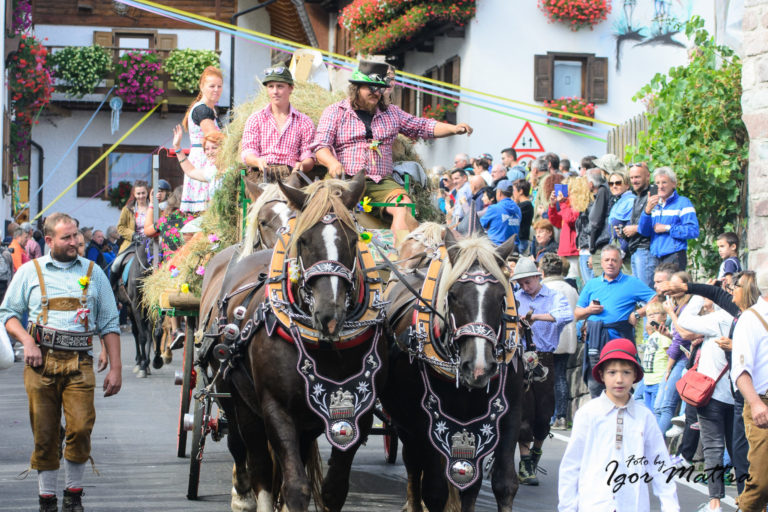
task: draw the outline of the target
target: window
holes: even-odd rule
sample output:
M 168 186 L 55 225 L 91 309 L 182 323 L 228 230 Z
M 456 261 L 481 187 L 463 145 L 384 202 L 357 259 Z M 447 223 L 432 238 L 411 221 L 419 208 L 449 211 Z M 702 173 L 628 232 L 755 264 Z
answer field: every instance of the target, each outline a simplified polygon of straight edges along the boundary
M 582 97 L 593 103 L 607 103 L 607 85 L 608 59 L 604 57 L 597 57 L 593 54 L 560 53 L 550 52 L 546 55 L 534 55 L 534 101 L 541 101 L 573 96 Z
M 438 104 L 443 104 L 449 102 L 449 100 L 424 92 L 419 92 L 411 88 L 397 87 L 391 101 L 401 107 L 404 111 L 418 116 L 422 115 L 424 108 L 428 105 L 436 106 Z M 454 56 L 440 66 L 436 66 L 429 69 L 423 74 L 424 77 L 433 79 L 456 85 L 460 85 L 460 57 Z M 446 117 L 446 121 L 450 123 L 455 123 L 455 112 L 449 112 Z M 440 92 L 441 96 L 446 93 Z
M 120 145 L 111 153 L 95 168 L 77 184 L 77 197 L 92 197 L 98 195 L 106 200 L 108 190 L 118 185 L 120 181 L 127 181 L 131 183 L 137 180 L 144 180 L 151 183 L 152 177 L 152 154 L 156 148 L 149 146 L 140 146 Z M 184 175 L 176 158 L 170 158 L 162 151 L 159 158 L 159 178 L 167 180 L 173 188 L 182 184 Z M 106 145 L 99 147 L 78 147 L 78 176 L 91 166 L 101 155 L 107 151 L 110 145 Z

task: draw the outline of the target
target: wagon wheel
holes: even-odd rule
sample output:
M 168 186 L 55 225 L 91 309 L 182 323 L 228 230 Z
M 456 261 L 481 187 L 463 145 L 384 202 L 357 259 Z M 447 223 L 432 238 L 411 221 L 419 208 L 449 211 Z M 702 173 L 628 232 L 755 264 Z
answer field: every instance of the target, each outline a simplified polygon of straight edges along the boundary
M 183 377 L 180 402 L 178 430 L 177 457 L 185 457 L 186 450 L 187 432 L 184 427 L 184 415 L 189 412 L 192 391 L 195 387 L 196 373 L 194 367 L 194 343 L 195 317 L 186 317 L 187 322 L 186 335 L 184 346 L 183 369 Z
M 202 456 L 205 440 L 203 421 L 204 413 L 211 414 L 211 399 L 207 396 L 202 399 L 205 400 L 205 408 L 202 400 L 195 400 L 194 407 L 194 425 L 192 431 L 192 440 L 190 450 L 190 463 L 187 496 L 187 500 L 197 500 Z M 197 390 L 201 390 L 204 386 L 201 378 L 196 387 Z
M 397 459 L 398 443 L 398 438 L 396 433 L 392 427 L 387 430 L 391 429 L 392 433 L 383 435 L 385 458 L 386 463 L 391 464 L 395 464 Z

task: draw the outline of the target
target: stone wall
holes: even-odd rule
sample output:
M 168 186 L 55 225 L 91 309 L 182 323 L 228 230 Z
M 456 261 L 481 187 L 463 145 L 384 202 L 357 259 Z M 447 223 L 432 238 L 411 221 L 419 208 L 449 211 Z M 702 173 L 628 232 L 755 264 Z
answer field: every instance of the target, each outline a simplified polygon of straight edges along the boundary
M 743 118 L 750 137 L 749 168 L 748 176 L 749 184 L 749 213 L 748 232 L 749 268 L 755 268 L 761 263 L 768 260 L 768 0 L 745 0 L 743 19 L 743 72 L 742 81 L 743 93 L 742 98 Z

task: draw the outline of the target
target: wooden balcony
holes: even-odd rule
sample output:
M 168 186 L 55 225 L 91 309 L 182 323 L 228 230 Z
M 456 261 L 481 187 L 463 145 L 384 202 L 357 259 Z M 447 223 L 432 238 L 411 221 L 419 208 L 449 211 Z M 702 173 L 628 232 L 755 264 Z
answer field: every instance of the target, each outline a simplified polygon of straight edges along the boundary
M 62 98 L 61 93 L 54 83 L 54 96 L 52 103 L 57 107 L 72 110 L 92 110 L 96 108 L 105 94 L 114 86 L 116 76 L 114 70 L 107 75 L 100 85 L 95 88 L 93 94 L 87 95 L 81 99 L 70 97 Z M 162 97 L 169 102 L 161 107 L 161 115 L 170 112 L 176 113 L 185 111 L 196 94 L 188 94 L 179 90 L 168 74 L 161 70 L 158 74 L 158 79 L 154 85 L 164 90 Z M 136 51 L 141 52 L 152 51 L 160 57 L 161 62 L 167 59 L 172 49 L 160 49 L 156 48 L 149 50 L 145 48 L 103 47 L 112 54 L 113 65 L 117 63 L 120 56 L 130 51 Z M 52 45 L 46 47 L 50 54 L 67 46 Z M 125 104 L 122 109 L 129 112 L 136 111 L 136 106 Z M 225 111 L 224 106 L 219 109 Z M 220 55 L 221 51 L 215 51 Z

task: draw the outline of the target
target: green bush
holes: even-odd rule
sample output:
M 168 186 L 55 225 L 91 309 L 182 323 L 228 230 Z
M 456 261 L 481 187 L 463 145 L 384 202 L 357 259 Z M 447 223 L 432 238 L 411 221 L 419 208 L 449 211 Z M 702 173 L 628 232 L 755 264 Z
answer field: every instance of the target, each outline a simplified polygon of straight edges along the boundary
M 50 57 L 54 77 L 58 80 L 57 89 L 75 98 L 81 98 L 85 95 L 93 93 L 95 89 L 107 76 L 112 69 L 112 59 L 110 53 L 98 45 L 83 47 L 66 47 L 54 53 Z
M 689 241 L 688 255 L 695 268 L 710 276 L 716 274 L 720 261 L 715 246 L 715 238 L 724 231 L 735 231 L 744 240 L 746 193 L 745 171 L 748 159 L 748 134 L 742 120 L 741 95 L 741 61 L 730 48 L 718 45 L 703 27 L 705 22 L 699 17 L 693 17 L 685 26 L 686 36 L 695 43 L 687 65 L 670 69 L 668 75 L 658 74 L 632 98 L 646 102 L 649 108 L 649 129 L 639 136 L 638 147 L 627 147 L 629 161 L 649 161 L 651 168 L 669 166 L 676 172 L 678 179 L 678 192 L 690 199 L 695 207 L 700 226 L 699 239 Z
M 207 50 L 178 49 L 172 51 L 163 64 L 164 69 L 175 83 L 178 90 L 190 94 L 196 94 L 199 89 L 199 80 L 205 68 L 209 66 L 219 67 L 220 63 L 219 58 L 215 51 Z

